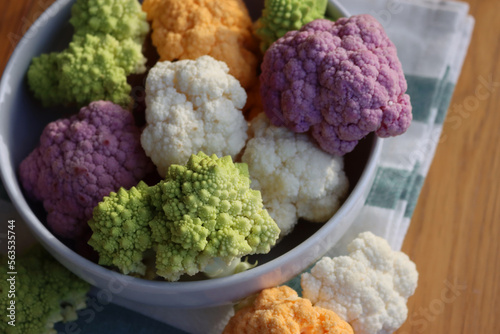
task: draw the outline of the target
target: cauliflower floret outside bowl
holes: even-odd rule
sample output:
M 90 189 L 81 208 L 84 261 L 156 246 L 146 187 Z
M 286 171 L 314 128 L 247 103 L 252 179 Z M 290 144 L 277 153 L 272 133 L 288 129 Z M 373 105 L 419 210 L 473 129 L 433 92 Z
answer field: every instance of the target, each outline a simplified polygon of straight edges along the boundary
M 259 264 L 252 269 L 226 277 L 201 280 L 189 279 L 177 282 L 155 281 L 124 275 L 90 261 L 75 252 L 65 243 L 53 235 L 46 226 L 46 213 L 41 205 L 25 198 L 18 176 L 20 162 L 35 148 L 45 124 L 68 115 L 58 108 L 51 108 L 48 113 L 40 111 L 41 106 L 30 91 L 26 82 L 26 73 L 32 58 L 41 54 L 64 49 L 71 38 L 71 28 L 69 21 L 73 0 L 59 0 L 46 10 L 27 32 L 17 46 L 3 74 L 0 89 L 0 166 L 2 181 L 13 203 L 39 242 L 59 261 L 78 276 L 97 287 L 129 300 L 151 305 L 180 308 L 199 308 L 233 303 L 262 289 L 282 284 L 300 273 L 317 260 L 338 241 L 354 220 L 365 201 L 375 176 L 377 160 L 381 150 L 382 140 L 372 134 L 361 141 L 354 151 L 344 157 L 345 170 L 350 182 L 349 195 L 334 216 L 325 223 L 299 223 L 293 232 L 282 239 L 268 254 L 250 256 L 250 262 L 257 260 Z M 328 0 L 327 15 L 333 17 L 348 16 L 345 10 L 334 0 Z M 247 0 L 246 4 L 254 20 L 260 15 L 264 2 Z

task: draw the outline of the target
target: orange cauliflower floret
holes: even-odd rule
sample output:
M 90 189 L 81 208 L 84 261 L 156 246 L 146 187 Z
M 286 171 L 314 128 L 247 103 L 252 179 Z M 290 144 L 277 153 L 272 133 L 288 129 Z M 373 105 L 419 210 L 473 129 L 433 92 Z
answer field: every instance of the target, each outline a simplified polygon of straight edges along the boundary
M 230 74 L 240 81 L 241 85 L 246 89 L 252 87 L 257 81 L 257 68 L 259 61 L 259 56 L 258 40 L 252 35 L 252 22 L 243 0 L 144 0 L 142 9 L 147 13 L 147 19 L 152 22 L 152 42 L 156 47 L 161 60 L 194 59 L 204 55 L 209 55 L 218 60 L 225 62 L 230 69 Z
M 296 333 L 321 334 L 319 333 L 340 334 L 354 334 L 351 326 L 332 311 L 318 307 L 314 307 L 308 299 L 300 298 L 296 292 L 287 286 L 264 289 L 257 297 L 252 306 L 241 309 L 232 317 L 224 330 L 223 334 L 250 334 L 257 333 L 261 334 L 272 333 L 289 334 Z

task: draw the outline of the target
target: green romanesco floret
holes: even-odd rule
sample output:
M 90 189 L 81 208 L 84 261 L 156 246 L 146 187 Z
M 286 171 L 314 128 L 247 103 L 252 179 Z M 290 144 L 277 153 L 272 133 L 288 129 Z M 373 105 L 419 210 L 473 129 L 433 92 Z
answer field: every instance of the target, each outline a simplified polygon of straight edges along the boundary
M 42 100 L 43 105 L 54 105 L 58 103 L 66 104 L 67 100 L 64 92 L 57 88 L 59 84 L 59 78 L 58 53 L 49 53 L 47 54 L 43 54 L 33 59 L 27 74 L 29 84 L 36 98 Z
M 93 100 L 108 100 L 126 107 L 130 100 L 129 95 L 131 88 L 127 81 L 127 74 L 138 72 L 139 67 L 144 65 L 142 61 L 143 57 L 140 45 L 128 40 L 120 42 L 109 35 L 98 37 L 91 35 L 87 35 L 73 41 L 65 51 L 59 54 L 58 61 L 60 70 L 59 83 L 59 89 L 65 92 L 68 101 L 74 101 L 81 106 Z
M 99 254 L 99 264 L 116 267 L 123 273 L 137 273 L 144 276 L 146 269 L 142 259 L 152 251 L 156 253 L 155 274 L 174 282 L 184 274 L 192 275 L 206 271 L 209 277 L 232 274 L 253 267 L 249 265 L 238 265 L 243 256 L 258 253 L 267 253 L 277 240 L 280 230 L 263 206 L 261 195 L 259 191 L 251 189 L 247 165 L 233 162 L 230 156 L 219 158 L 215 155 L 209 156 L 201 152 L 196 155 L 192 155 L 186 165 L 171 165 L 164 180 L 153 186 L 149 187 L 143 182 L 129 190 L 122 189 L 106 197 L 94 208 L 93 217 L 89 222 L 93 234 L 89 243 Z
M 149 199 L 149 188 L 147 184 L 141 181 L 137 186 L 127 190 L 122 188 L 117 192 L 112 192 L 101 201 L 93 210 L 93 218 L 88 222 L 93 232 L 88 243 L 99 253 L 99 264 L 109 266 L 115 266 L 124 274 L 132 273 L 145 274 L 146 268 L 143 262 L 144 253 L 152 248 L 151 233 L 149 222 L 155 217 L 155 210 Z
M 83 37 L 88 34 L 95 35 L 110 35 L 120 41 L 130 39 L 141 45 L 143 40 L 149 29 L 149 25 L 146 20 L 146 13 L 142 11 L 140 2 L 136 0 L 79 0 L 72 7 L 70 23 L 72 24 L 75 30 L 75 35 Z
M 40 99 L 44 106 L 76 104 L 82 106 L 96 100 L 107 100 L 127 107 L 131 100 L 130 95 L 131 88 L 127 81 L 127 76 L 134 73 L 143 73 L 146 69 L 145 65 L 146 59 L 142 53 L 142 45 L 149 26 L 138 2 L 134 0 L 121 1 L 117 0 L 95 0 L 89 1 L 79 0 L 72 6 L 72 16 L 70 20 L 76 29 L 73 38 L 66 50 L 43 55 L 34 58 L 27 72 L 28 83 L 36 98 Z
M 176 280 L 184 273 L 193 274 L 204 269 L 213 259 L 220 259 L 227 265 L 245 255 L 257 253 L 267 253 L 275 243 L 280 231 L 276 224 L 263 207 L 261 193 L 250 188 L 250 181 L 246 164 L 234 163 L 229 155 L 218 159 L 217 155 L 208 156 L 201 152 L 192 156 L 185 166 L 173 165 L 169 168 L 165 180 L 156 185 L 151 197 L 156 197 L 155 204 L 163 209 L 164 219 L 154 219 L 150 224 L 157 247 L 157 274 L 169 280 Z
M 265 0 L 264 7 L 262 15 L 257 22 L 256 27 L 256 33 L 261 41 L 260 47 L 264 53 L 270 45 L 279 38 L 285 35 L 288 31 L 300 29 L 305 24 L 319 18 L 324 18 L 327 6 L 327 0 Z
M 40 245 L 36 245 L 26 253 L 16 259 L 16 264 L 15 268 L 17 273 L 14 280 L 8 280 L 13 277 L 0 280 L 0 307 L 5 315 L 0 323 L 0 332 L 7 334 L 57 334 L 53 324 L 62 321 L 73 321 L 77 319 L 76 311 L 86 307 L 86 295 L 90 288 L 89 284 L 83 281 L 70 272 L 60 264 L 46 251 Z M 8 267 L 8 257 L 2 256 L 0 268 L 4 274 L 13 270 Z M 9 297 L 11 291 L 15 291 L 15 298 Z M 10 313 L 15 316 L 9 317 Z

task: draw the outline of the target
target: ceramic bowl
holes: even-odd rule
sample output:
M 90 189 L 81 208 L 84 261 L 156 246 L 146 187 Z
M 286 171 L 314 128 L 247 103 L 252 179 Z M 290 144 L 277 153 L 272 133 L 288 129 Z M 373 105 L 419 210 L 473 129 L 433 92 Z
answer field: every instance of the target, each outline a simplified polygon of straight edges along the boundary
M 68 21 L 73 0 L 58 0 L 36 21 L 18 44 L 3 74 L 0 89 L 0 167 L 2 180 L 13 203 L 35 236 L 54 257 L 75 274 L 97 287 L 128 300 L 145 304 L 179 308 L 194 308 L 228 304 L 265 288 L 282 284 L 303 271 L 338 241 L 353 221 L 364 203 L 375 175 L 376 163 L 380 153 L 382 141 L 374 136 L 365 137 L 354 151 L 345 157 L 345 168 L 351 183 L 350 194 L 336 214 L 325 224 L 299 223 L 293 233 L 287 236 L 268 254 L 254 257 L 260 262 L 258 266 L 245 272 L 222 278 L 207 280 L 174 282 L 152 281 L 123 275 L 96 264 L 79 255 L 52 234 L 45 226 L 43 210 L 40 205 L 26 199 L 18 182 L 17 170 L 20 163 L 36 146 L 43 128 L 49 122 L 61 117 L 64 111 L 56 109 L 40 112 L 41 105 L 33 97 L 27 86 L 26 73 L 32 58 L 46 52 L 62 50 L 70 40 L 72 29 Z M 331 16 L 347 16 L 346 11 L 334 1 L 329 1 L 327 13 Z M 247 0 L 249 10 L 253 17 L 259 16 L 264 1 Z

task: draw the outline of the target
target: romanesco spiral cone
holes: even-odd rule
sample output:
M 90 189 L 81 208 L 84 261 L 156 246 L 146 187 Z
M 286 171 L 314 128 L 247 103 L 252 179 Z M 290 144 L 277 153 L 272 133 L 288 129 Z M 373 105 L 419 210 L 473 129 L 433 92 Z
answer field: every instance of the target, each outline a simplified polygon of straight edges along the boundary
M 123 187 L 117 192 L 112 192 L 106 197 L 94 208 L 93 217 L 88 223 L 94 233 L 88 242 L 99 254 L 99 265 L 115 266 L 123 273 L 138 273 L 144 276 L 146 267 L 143 263 L 144 252 L 152 247 L 151 234 L 149 223 L 154 217 L 155 211 L 151 205 L 149 199 L 148 185 L 141 181 L 137 186 L 125 191 Z
M 136 71 L 136 69 L 144 65 L 142 61 L 144 58 L 141 51 L 141 46 L 128 40 L 121 43 L 109 35 L 100 38 L 92 35 L 77 39 L 70 44 L 69 48 L 59 54 L 58 61 L 60 72 L 58 89 L 62 91 L 67 101 L 74 101 L 81 106 L 91 100 L 103 100 L 112 101 L 125 107 L 130 101 L 129 93 L 131 88 L 127 81 L 127 75 Z
M 327 5 L 327 0 L 265 0 L 264 7 L 261 18 L 257 22 L 257 26 L 256 33 L 261 41 L 260 45 L 262 52 L 265 52 L 270 45 L 279 38 L 285 35 L 288 31 L 300 29 L 305 24 L 319 18 L 324 18 Z
M 145 275 L 147 269 L 142 260 L 151 249 L 156 252 L 156 273 L 170 281 L 176 281 L 184 274 L 192 275 L 207 271 L 209 277 L 217 275 L 229 275 L 252 267 L 252 265 L 237 266 L 243 256 L 258 253 L 268 253 L 280 234 L 280 229 L 264 208 L 260 191 L 251 189 L 247 165 L 233 162 L 229 155 L 219 159 L 216 155 L 208 156 L 201 152 L 196 155 L 192 155 L 186 165 L 171 165 L 164 180 L 151 187 L 142 182 L 128 191 L 122 188 L 116 193 L 112 192 L 94 208 L 93 217 L 88 223 L 94 233 L 88 243 L 99 253 L 99 264 L 117 267 L 123 274 L 134 273 Z
M 219 159 L 216 155 L 208 156 L 201 152 L 196 155 L 192 155 L 186 166 L 172 165 L 169 169 L 165 180 L 156 185 L 151 196 L 157 198 L 153 201 L 163 210 L 164 218 L 153 220 L 150 224 L 157 247 L 157 273 L 169 280 L 176 280 L 184 273 L 193 274 L 204 269 L 211 259 L 220 258 L 227 264 L 236 258 L 255 253 L 267 253 L 278 237 L 280 230 L 264 208 L 260 192 L 250 188 L 250 181 L 246 164 L 233 163 L 230 155 Z
M 127 75 L 146 72 L 146 59 L 142 53 L 142 44 L 149 29 L 149 25 L 138 1 L 134 0 L 77 0 L 72 8 L 72 15 L 70 21 L 75 30 L 72 40 L 67 48 L 61 52 L 55 52 L 48 54 L 43 54 L 33 59 L 27 73 L 28 83 L 36 98 L 40 100 L 45 107 L 56 105 L 72 105 L 83 106 L 93 101 L 102 100 L 107 100 L 126 107 L 130 104 L 131 100 L 130 94 L 131 88 L 127 81 Z
M 0 333 L 13 334 L 57 334 L 53 324 L 62 321 L 73 321 L 77 319 L 76 311 L 86 307 L 86 295 L 90 288 L 89 284 L 81 280 L 61 265 L 46 251 L 40 245 L 36 245 L 26 253 L 17 258 L 15 269 L 15 299 L 8 297 L 12 288 L 9 278 L 0 280 L 0 306 L 5 315 L 0 323 Z M 8 265 L 8 258 L 2 255 L 0 265 L 2 273 L 13 271 Z M 7 322 L 13 320 L 7 316 L 11 313 L 8 308 L 12 307 L 11 301 L 15 301 L 15 327 Z
M 142 11 L 140 2 L 136 0 L 78 0 L 72 7 L 72 14 L 70 22 L 75 29 L 75 35 L 82 36 L 89 34 L 94 35 L 110 35 L 120 41 L 130 38 L 139 44 L 142 44 L 143 40 L 149 29 L 149 25 L 146 20 L 146 13 Z
M 59 72 L 58 59 L 59 53 L 52 52 L 54 53 L 43 54 L 33 59 L 28 71 L 27 76 L 29 85 L 37 99 L 41 100 L 43 105 L 54 105 L 59 103 L 64 104 L 68 103 L 67 98 L 64 92 L 57 88 L 59 84 Z

